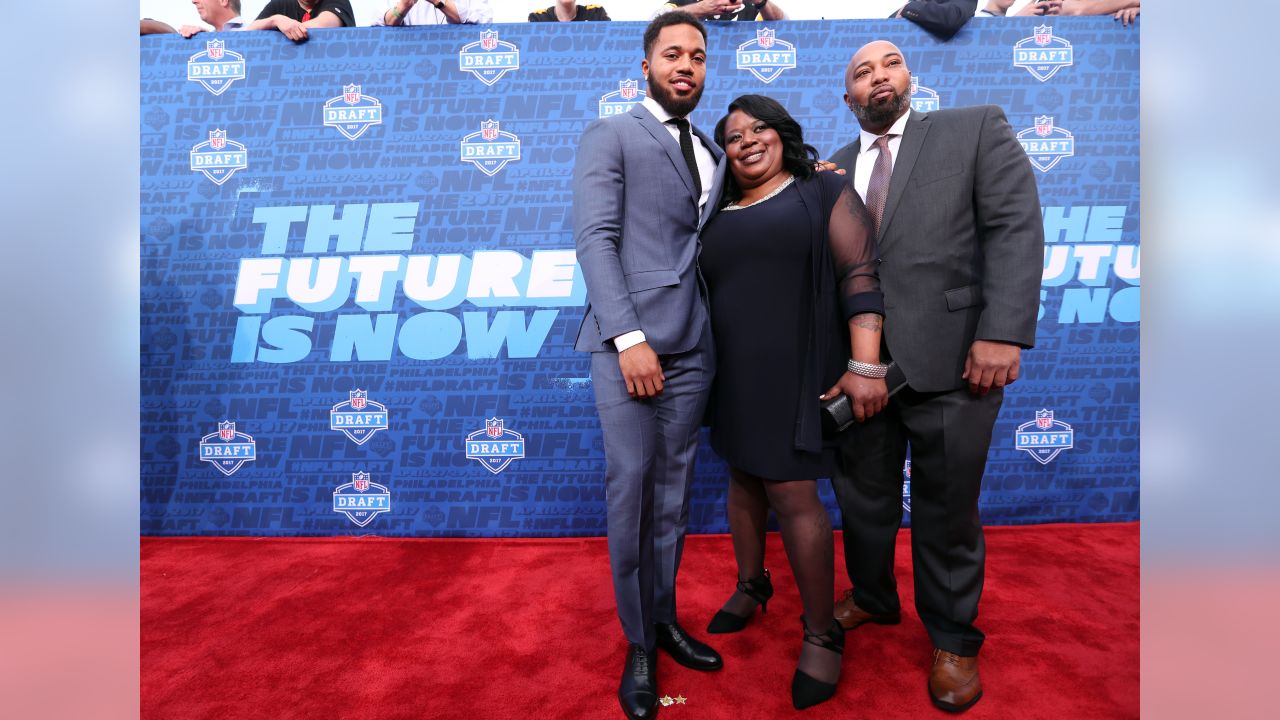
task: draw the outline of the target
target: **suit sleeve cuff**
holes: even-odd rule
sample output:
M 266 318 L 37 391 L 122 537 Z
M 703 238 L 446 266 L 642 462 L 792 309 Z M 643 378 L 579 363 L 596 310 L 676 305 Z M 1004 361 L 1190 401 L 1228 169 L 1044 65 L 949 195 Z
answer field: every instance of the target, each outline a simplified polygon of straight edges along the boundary
M 617 352 L 621 352 L 633 346 L 646 341 L 643 331 L 639 330 L 627 332 L 612 339 Z
M 1007 336 L 978 332 L 973 339 L 976 341 L 985 341 L 1006 344 L 1016 346 L 1024 350 L 1030 350 L 1034 348 L 1034 338 L 1030 341 L 1023 339 L 1014 339 Z

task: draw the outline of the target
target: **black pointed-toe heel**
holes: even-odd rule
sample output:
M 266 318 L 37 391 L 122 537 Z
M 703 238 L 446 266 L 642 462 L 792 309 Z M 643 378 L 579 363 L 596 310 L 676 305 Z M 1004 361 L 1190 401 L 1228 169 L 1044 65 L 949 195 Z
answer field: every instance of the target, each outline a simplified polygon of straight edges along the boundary
M 793 677 L 792 688 L 793 705 L 795 709 L 800 710 L 825 702 L 835 695 L 837 683 L 827 683 L 816 679 L 797 668 Z M 834 619 L 831 627 L 824 635 L 812 632 L 801 616 L 802 624 L 804 631 L 804 641 L 842 655 L 844 646 L 844 630 Z
M 767 604 L 774 592 L 771 580 L 771 576 L 768 569 L 764 569 L 763 573 L 760 577 L 738 581 L 736 587 L 738 591 L 749 597 L 759 604 L 762 614 L 767 613 Z M 739 616 L 720 609 L 713 617 L 707 628 L 707 632 L 713 634 L 735 633 L 744 629 L 754 612 L 746 616 Z

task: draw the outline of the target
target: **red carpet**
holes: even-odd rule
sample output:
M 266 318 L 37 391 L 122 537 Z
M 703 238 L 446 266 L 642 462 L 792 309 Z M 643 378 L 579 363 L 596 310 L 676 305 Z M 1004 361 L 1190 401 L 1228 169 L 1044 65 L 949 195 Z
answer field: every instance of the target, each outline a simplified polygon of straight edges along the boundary
M 361 718 L 463 718 L 470 720 L 541 718 L 621 719 L 615 695 L 625 647 L 614 612 L 604 540 L 171 539 L 143 538 L 141 546 L 141 717 L 154 719 L 303 718 L 314 720 Z M 1135 524 L 988 527 L 988 573 L 979 626 L 988 634 L 981 665 L 985 696 L 965 718 L 1124 718 L 1139 716 L 1139 525 Z M 899 535 L 899 579 L 905 618 L 900 626 L 867 626 L 849 634 L 841 689 L 832 701 L 799 714 L 790 707 L 789 684 L 801 637 L 798 599 L 777 534 L 769 534 L 768 561 L 777 591 L 768 614 L 737 635 L 708 637 L 701 631 L 732 587 L 734 572 L 728 537 L 690 536 L 680 577 L 682 623 L 722 652 L 727 666 L 717 674 L 689 671 L 662 655 L 658 666 L 660 692 L 686 699 L 659 712 L 667 720 L 714 720 L 720 718 L 944 718 L 929 704 L 925 689 L 931 647 L 912 605 L 907 531 Z

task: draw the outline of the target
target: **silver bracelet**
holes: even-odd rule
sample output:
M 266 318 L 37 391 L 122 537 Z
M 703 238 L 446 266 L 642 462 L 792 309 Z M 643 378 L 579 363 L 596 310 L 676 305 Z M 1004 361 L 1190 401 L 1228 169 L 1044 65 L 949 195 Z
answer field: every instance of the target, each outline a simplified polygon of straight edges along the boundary
M 850 359 L 847 364 L 847 370 L 859 376 L 878 379 L 886 376 L 890 366 L 881 364 L 860 362 Z

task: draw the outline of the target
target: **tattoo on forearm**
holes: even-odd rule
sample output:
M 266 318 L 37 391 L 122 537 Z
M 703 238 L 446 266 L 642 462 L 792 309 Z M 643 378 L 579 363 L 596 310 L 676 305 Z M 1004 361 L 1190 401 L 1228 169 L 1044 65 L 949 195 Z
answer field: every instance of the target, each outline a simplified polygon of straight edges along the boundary
M 854 316 L 853 321 L 856 326 L 863 329 L 875 331 L 880 331 L 882 328 L 882 317 L 873 313 L 862 313 Z

